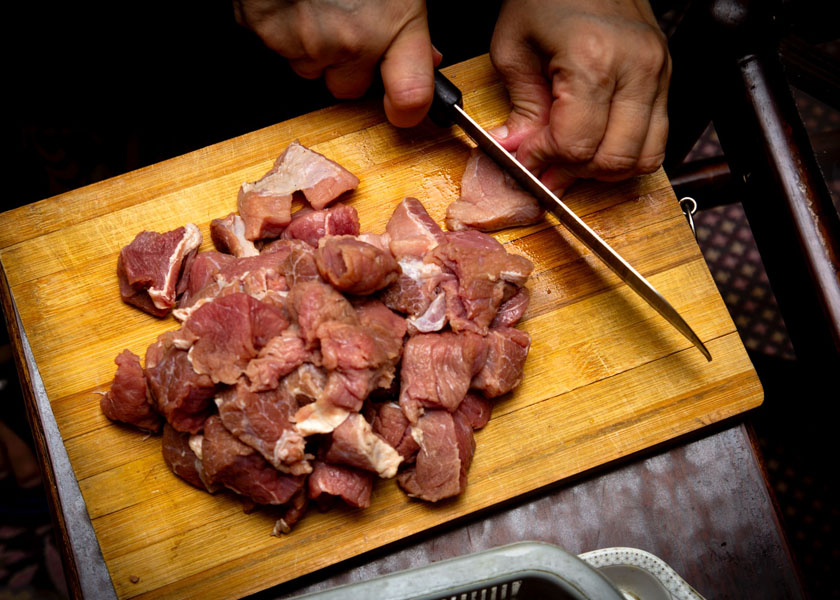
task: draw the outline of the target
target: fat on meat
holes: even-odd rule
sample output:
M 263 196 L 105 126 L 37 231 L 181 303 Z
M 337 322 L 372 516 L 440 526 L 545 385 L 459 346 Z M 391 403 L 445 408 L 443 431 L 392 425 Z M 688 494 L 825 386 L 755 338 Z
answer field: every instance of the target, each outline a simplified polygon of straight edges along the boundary
M 458 495 L 465 489 L 467 482 L 467 473 L 473 457 L 475 446 L 472 426 L 460 412 L 451 413 L 444 410 L 432 410 L 424 414 L 413 427 L 412 432 L 420 447 L 414 463 L 397 476 L 398 485 L 410 496 L 433 502 Z
M 395 475 L 403 457 L 385 440 L 374 432 L 370 423 L 359 413 L 352 413 L 332 432 L 324 459 L 327 462 L 347 465 L 376 473 L 383 478 L 389 478 Z
M 282 380 L 280 384 L 286 392 L 296 399 L 299 406 L 315 402 L 317 398 L 321 396 L 326 385 L 327 378 L 327 374 L 325 370 L 309 362 L 304 362 Z
M 291 203 L 295 192 L 301 192 L 313 208 L 322 209 L 344 193 L 356 188 L 359 183 L 358 178 L 343 167 L 297 142 L 292 142 L 275 162 L 271 170 L 255 183 L 243 183 L 239 192 L 238 209 L 246 224 L 245 237 L 250 240 L 278 237 L 291 220 Z
M 518 386 L 522 379 L 524 365 L 530 346 L 530 337 L 527 332 L 509 327 L 501 327 L 491 330 L 485 338 L 487 345 L 487 359 L 481 369 L 472 380 L 470 388 L 481 391 L 486 397 L 492 398 L 505 394 Z
M 185 290 L 178 302 L 179 308 L 190 306 L 195 300 L 199 292 L 227 265 L 235 261 L 235 257 L 214 250 L 197 253 L 189 268 L 184 274 Z
M 328 236 L 320 239 L 315 256 L 317 268 L 321 276 L 334 287 L 343 292 L 358 295 L 368 295 L 386 287 L 395 281 L 400 272 L 400 268 L 391 253 L 359 240 L 352 236 Z
M 179 331 L 169 331 L 160 335 L 155 343 L 149 346 L 146 352 L 144 370 L 153 406 L 174 428 L 181 432 L 200 433 L 205 421 L 212 412 L 216 386 L 209 376 L 197 373 L 193 368 L 186 351 L 179 347 Z
M 145 375 L 138 356 L 126 349 L 115 358 L 117 369 L 111 388 L 100 400 L 100 407 L 105 416 L 112 420 L 127 423 L 140 429 L 152 432 L 160 431 L 162 424 L 162 419 L 149 402 Z
M 237 385 L 229 387 L 217 395 L 215 400 L 219 410 L 219 415 L 226 429 L 241 441 L 260 453 L 269 463 L 282 472 L 298 475 L 310 472 L 311 468 L 305 453 L 305 442 L 302 435 L 296 430 L 292 419 L 298 407 L 296 399 L 281 388 L 258 392 L 252 392 L 241 378 Z
M 159 317 L 166 316 L 175 305 L 179 292 L 183 292 L 183 288 L 179 288 L 179 280 L 184 269 L 189 263 L 201 244 L 202 236 L 197 226 L 189 222 L 184 226 L 163 234 L 147 231 L 140 232 L 132 242 L 120 251 L 117 268 L 121 297 L 127 303 L 135 306 L 148 313 Z
M 220 417 L 213 414 L 205 424 L 201 449 L 203 467 L 209 482 L 223 486 L 260 504 L 271 505 L 281 505 L 289 502 L 305 483 L 306 476 L 281 473 L 252 448 L 240 441 L 226 429 Z
M 260 253 L 252 241 L 245 238 L 245 223 L 241 216 L 231 212 L 227 217 L 220 219 L 213 219 L 210 224 L 211 238 L 215 247 L 218 251 L 240 257 L 256 256 Z
M 445 234 L 438 224 L 432 219 L 420 201 L 415 198 L 406 197 L 397 207 L 386 225 L 386 231 L 390 240 L 389 246 L 394 257 L 398 260 L 406 256 L 422 257 L 439 244 L 445 240 Z
M 399 400 L 400 406 L 411 423 L 416 423 L 425 408 L 442 408 L 454 412 L 465 396 L 472 380 L 485 363 L 488 351 L 486 342 L 482 336 L 470 332 L 456 333 L 447 331 L 439 333 L 419 334 L 411 337 L 405 345 L 401 367 L 401 380 Z
M 305 242 L 314 248 L 318 248 L 318 241 L 325 236 L 347 235 L 356 236 L 360 234 L 360 225 L 356 209 L 351 206 L 345 205 L 339 202 L 328 208 L 320 210 L 316 210 L 305 207 L 292 214 L 291 221 L 287 228 L 282 232 L 281 239 L 297 239 Z
M 216 299 L 197 308 L 183 325 L 179 335 L 182 347 L 189 347 L 189 360 L 197 373 L 209 375 L 215 383 L 235 384 L 250 362 L 271 339 L 282 334 L 289 324 L 284 310 L 256 299 L 246 294 L 238 293 Z
M 366 508 L 370 506 L 370 500 L 373 484 L 373 474 L 350 467 L 328 463 L 321 461 L 316 461 L 312 472 L 307 481 L 308 497 L 320 503 L 324 500 L 324 495 L 341 498 L 345 502 L 351 506 L 359 508 Z
M 509 174 L 501 169 L 492 159 L 478 148 L 473 148 L 462 176 L 460 198 L 448 206 L 445 219 L 446 226 L 451 231 L 474 228 L 483 231 L 494 231 L 507 228 L 533 224 L 541 219 L 543 211 L 538 202 L 531 194 L 523 190 Z

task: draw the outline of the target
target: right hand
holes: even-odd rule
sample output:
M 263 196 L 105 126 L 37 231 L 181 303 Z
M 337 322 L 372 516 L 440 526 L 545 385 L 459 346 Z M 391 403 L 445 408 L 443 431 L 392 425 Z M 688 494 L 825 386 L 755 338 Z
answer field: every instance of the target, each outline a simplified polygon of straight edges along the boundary
M 433 70 L 442 57 L 431 45 L 424 0 L 233 0 L 237 21 L 257 34 L 268 47 L 287 58 L 292 69 L 301 77 L 313 79 L 323 76 L 330 92 L 338 98 L 356 98 L 364 94 L 372 82 L 378 64 L 385 89 L 384 108 L 389 121 L 398 127 L 410 127 L 419 123 L 425 116 L 432 101 L 434 91 Z

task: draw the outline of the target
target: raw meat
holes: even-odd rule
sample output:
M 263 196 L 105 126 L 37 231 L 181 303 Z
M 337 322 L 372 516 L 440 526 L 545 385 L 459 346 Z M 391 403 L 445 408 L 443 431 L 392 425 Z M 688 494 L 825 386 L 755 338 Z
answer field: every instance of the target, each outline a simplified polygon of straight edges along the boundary
M 197 252 L 202 240 L 200 232 L 194 224 L 189 223 L 185 226 L 163 234 L 146 231 L 139 233 L 130 244 L 122 249 L 119 255 L 117 269 L 122 300 L 158 317 L 167 315 L 175 305 L 178 292 L 178 283 L 183 267 L 190 262 L 191 257 Z
M 223 219 L 215 219 L 211 221 L 210 226 L 211 238 L 217 250 L 239 257 L 257 256 L 259 252 L 252 241 L 245 238 L 245 223 L 241 216 L 231 212 L 228 216 Z
M 414 463 L 397 476 L 398 483 L 409 496 L 433 502 L 460 494 L 466 486 L 468 470 L 474 454 L 475 444 L 471 424 L 458 412 L 452 413 L 442 410 L 431 410 L 422 416 L 414 427 L 412 433 L 420 447 Z
M 322 209 L 345 192 L 357 188 L 359 181 L 354 175 L 336 163 L 294 141 L 275 162 L 271 170 L 256 183 L 243 183 L 239 192 L 238 209 L 246 224 L 245 237 L 250 240 L 277 237 L 291 220 L 291 205 L 294 192 L 302 192 L 313 208 Z
M 445 222 L 448 229 L 454 231 L 472 228 L 484 231 L 491 231 L 535 223 L 542 217 L 543 211 L 538 202 L 531 194 L 523 190 L 510 175 L 505 172 L 488 156 L 478 148 L 474 148 L 467 162 L 461 182 L 461 197 L 447 207 Z
M 304 341 L 300 336 L 298 327 L 293 325 L 269 341 L 259 352 L 258 356 L 250 361 L 244 372 L 250 383 L 249 388 L 253 391 L 263 391 L 277 388 L 281 379 L 299 367 L 308 359 L 313 359 L 311 352 L 307 351 Z
M 319 337 L 318 330 L 321 325 L 330 321 L 334 321 L 358 324 L 358 318 L 353 307 L 347 299 L 332 287 L 320 281 L 306 281 L 293 285 L 287 297 L 287 309 L 294 322 L 298 323 L 303 339 L 311 346 Z
M 182 347 L 189 347 L 189 360 L 197 373 L 209 375 L 215 383 L 235 384 L 250 362 L 271 339 L 281 334 L 290 325 L 283 310 L 242 293 L 235 293 L 204 304 L 196 309 L 185 323 L 179 335 Z
M 311 246 L 317 248 L 319 239 L 327 235 L 346 235 L 357 236 L 360 232 L 360 226 L 357 213 L 355 208 L 337 202 L 333 207 L 321 210 L 315 210 L 308 208 L 303 208 L 292 215 L 290 223 L 280 236 L 284 239 L 297 239 L 305 242 Z
M 445 235 L 439 225 L 430 217 L 422 204 L 416 198 L 406 197 L 397 207 L 386 226 L 386 231 L 390 239 L 390 248 L 393 255 L 398 260 L 405 256 L 422 257 L 432 249 L 444 241 Z
M 503 301 L 498 310 L 496 315 L 490 325 L 491 328 L 506 327 L 514 327 L 522 317 L 527 309 L 530 299 L 530 293 L 526 287 L 516 288 L 514 295 Z
M 218 416 L 214 415 L 208 419 L 205 425 L 202 446 L 202 463 L 209 482 L 222 485 L 241 495 L 248 497 L 258 504 L 267 504 L 276 505 L 288 503 L 305 483 L 305 476 L 284 474 L 273 468 L 265 459 L 249 446 L 241 442 L 226 429 Z
M 402 456 L 404 463 L 412 462 L 419 446 L 411 434 L 411 426 L 409 421 L 398 404 L 391 402 L 383 402 L 376 407 L 376 412 L 372 424 L 373 431 L 380 436 Z
M 202 475 L 203 467 L 200 460 L 192 450 L 190 444 L 191 434 L 179 432 L 166 422 L 163 429 L 162 444 L 162 450 L 164 461 L 175 474 L 200 490 L 211 491 L 205 485 Z
M 319 500 L 323 494 L 339 497 L 349 505 L 360 508 L 365 508 L 369 507 L 373 483 L 373 476 L 369 473 L 349 467 L 317 461 L 314 466 L 312 474 L 308 477 L 308 496 L 312 499 Z
M 298 407 L 296 399 L 282 389 L 274 389 L 262 392 L 251 392 L 243 379 L 215 397 L 221 419 L 226 428 L 241 441 L 256 450 L 277 469 L 283 472 L 295 474 L 304 474 L 311 471 L 311 467 L 306 459 L 304 439 L 295 428 L 291 420 Z
M 351 466 L 376 473 L 383 478 L 393 477 L 396 473 L 402 458 L 398 452 L 382 438 L 375 434 L 370 424 L 358 413 L 352 413 L 331 433 L 331 439 L 323 459 L 329 463 L 336 463 Z
M 474 430 L 483 428 L 489 421 L 492 411 L 492 403 L 487 399 L 479 395 L 472 393 L 467 393 L 464 399 L 459 405 L 457 410 L 466 420 Z
M 400 268 L 392 255 L 370 244 L 358 240 L 352 236 L 328 236 L 321 239 L 315 254 L 316 264 L 320 275 L 337 289 L 347 293 L 359 295 L 369 295 L 393 283 L 400 273 Z
M 195 373 L 186 351 L 177 347 L 178 332 L 170 331 L 159 336 L 156 342 L 147 348 L 144 370 L 154 408 L 178 431 L 193 433 L 199 433 L 206 419 L 212 412 L 214 395 L 216 388 L 210 376 Z
M 524 364 L 530 347 L 530 337 L 528 333 L 520 330 L 508 327 L 503 327 L 491 330 L 485 338 L 488 349 L 486 362 L 470 384 L 471 389 L 479 390 L 487 397 L 497 397 L 510 391 L 521 383 Z
M 115 362 L 118 368 L 110 390 L 100 400 L 101 411 L 110 419 L 130 424 L 141 429 L 153 432 L 160 431 L 162 423 L 160 415 L 155 412 L 147 398 L 147 389 L 145 376 L 138 356 L 126 349 L 116 357 Z
M 410 338 L 404 347 L 401 371 L 401 382 L 399 403 L 411 423 L 416 423 L 425 408 L 444 408 L 449 411 L 455 411 L 466 394 L 472 379 L 481 369 L 487 358 L 487 346 L 483 337 L 469 332 L 459 333 L 443 332 L 441 333 L 419 334 Z
M 283 240 L 284 243 L 289 244 L 289 250 L 284 261 L 284 269 L 287 283 L 291 287 L 298 283 L 315 281 L 319 282 L 323 281 L 321 277 L 316 263 L 315 254 L 315 250 L 308 244 L 299 240 Z

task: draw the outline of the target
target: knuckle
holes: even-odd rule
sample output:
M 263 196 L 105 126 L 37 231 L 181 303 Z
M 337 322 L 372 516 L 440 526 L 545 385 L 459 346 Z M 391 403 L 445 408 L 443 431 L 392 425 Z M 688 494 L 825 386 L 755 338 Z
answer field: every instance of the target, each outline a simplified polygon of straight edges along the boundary
M 659 169 L 663 162 L 665 157 L 664 152 L 654 155 L 640 157 L 636 165 L 636 171 L 641 174 L 649 174 L 654 172 Z
M 604 174 L 611 174 L 615 175 L 633 172 L 637 165 L 638 158 L 635 156 L 611 153 L 598 153 L 593 160 L 593 165 L 596 170 Z

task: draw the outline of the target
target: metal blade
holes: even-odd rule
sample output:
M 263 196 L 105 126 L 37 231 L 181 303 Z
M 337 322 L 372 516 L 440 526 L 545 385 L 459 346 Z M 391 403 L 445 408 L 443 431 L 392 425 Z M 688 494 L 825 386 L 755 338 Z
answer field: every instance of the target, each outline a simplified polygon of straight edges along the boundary
M 492 158 L 524 188 L 536 197 L 547 211 L 553 213 L 569 231 L 598 257 L 619 277 L 695 346 L 711 362 L 712 357 L 705 345 L 681 316 L 659 292 L 612 248 L 605 242 L 536 177 L 522 165 L 457 104 L 453 103 L 451 117 L 476 143 L 480 148 Z

